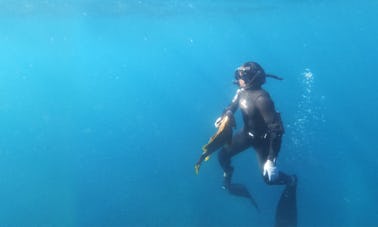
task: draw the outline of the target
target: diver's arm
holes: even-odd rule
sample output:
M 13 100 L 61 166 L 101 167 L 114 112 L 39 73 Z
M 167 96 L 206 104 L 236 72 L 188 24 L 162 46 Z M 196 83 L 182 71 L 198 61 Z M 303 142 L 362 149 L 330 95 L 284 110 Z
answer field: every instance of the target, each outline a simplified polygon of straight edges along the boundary
M 224 114 L 228 112 L 228 111 L 232 111 L 230 112 L 235 113 L 238 107 L 240 93 L 241 91 L 241 89 L 238 89 L 232 101 L 228 106 L 229 107 L 226 107 L 223 113 Z
M 217 118 L 214 124 L 217 129 L 220 125 L 223 118 L 224 119 L 225 116 L 227 116 L 233 120 L 232 125 L 233 123 L 233 127 L 236 127 L 233 115 L 236 111 L 238 107 L 239 98 L 241 90 L 242 89 L 238 89 L 235 96 L 234 97 L 232 101 L 224 110 L 221 116 Z
M 283 128 L 281 119 L 279 113 L 275 112 L 274 104 L 270 97 L 265 95 L 261 95 L 263 96 L 259 96 L 256 100 L 256 104 L 266 124 L 268 129 L 268 133 L 269 147 L 268 160 L 270 160 L 274 162 L 278 154 L 280 146 L 281 141 L 281 137 L 284 131 Z

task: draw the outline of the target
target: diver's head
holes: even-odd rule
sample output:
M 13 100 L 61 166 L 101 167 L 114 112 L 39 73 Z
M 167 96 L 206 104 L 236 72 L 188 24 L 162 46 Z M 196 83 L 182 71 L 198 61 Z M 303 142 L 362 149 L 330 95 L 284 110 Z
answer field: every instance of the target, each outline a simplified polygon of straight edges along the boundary
M 265 83 L 266 75 L 263 69 L 258 63 L 254 62 L 247 62 L 242 65 L 236 69 L 235 74 L 235 78 L 237 81 L 238 85 L 242 88 L 262 87 L 260 86 Z

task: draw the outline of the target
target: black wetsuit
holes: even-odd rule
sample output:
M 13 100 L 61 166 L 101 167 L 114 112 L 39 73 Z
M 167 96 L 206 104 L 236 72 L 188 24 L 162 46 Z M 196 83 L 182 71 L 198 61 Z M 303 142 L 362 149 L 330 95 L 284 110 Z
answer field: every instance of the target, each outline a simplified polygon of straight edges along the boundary
M 254 87 L 256 88 L 243 89 L 239 89 L 232 102 L 226 109 L 224 113 L 234 113 L 239 107 L 241 111 L 244 123 L 244 127 L 232 137 L 232 141 L 230 145 L 222 148 L 219 154 L 219 162 L 225 173 L 225 188 L 230 184 L 233 168 L 231 165 L 231 158 L 235 155 L 245 150 L 250 147 L 254 148 L 258 155 L 258 163 L 262 174 L 264 163 L 269 159 L 273 161 L 276 159 L 281 145 L 281 139 L 284 132 L 283 126 L 280 115 L 275 110 L 274 104 L 268 92 L 260 87 Z M 290 183 L 291 179 L 289 175 L 279 172 L 278 179 L 272 182 L 265 175 L 264 179 L 267 184 L 281 185 Z

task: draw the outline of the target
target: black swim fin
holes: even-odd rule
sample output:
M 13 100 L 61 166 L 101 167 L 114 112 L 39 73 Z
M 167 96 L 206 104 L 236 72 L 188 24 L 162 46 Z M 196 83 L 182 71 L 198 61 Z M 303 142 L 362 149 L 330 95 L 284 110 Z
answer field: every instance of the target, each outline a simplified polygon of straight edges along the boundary
M 295 176 L 295 183 L 291 185 L 287 185 L 282 193 L 276 209 L 276 220 L 275 227 L 296 227 L 297 225 L 297 211 L 296 190 L 297 186 L 296 182 L 297 180 Z
M 256 201 L 252 196 L 245 186 L 241 184 L 232 184 L 231 182 L 227 188 L 230 194 L 237 196 L 244 197 L 250 199 L 250 200 L 252 204 L 256 209 L 259 213 L 260 211 L 258 205 Z

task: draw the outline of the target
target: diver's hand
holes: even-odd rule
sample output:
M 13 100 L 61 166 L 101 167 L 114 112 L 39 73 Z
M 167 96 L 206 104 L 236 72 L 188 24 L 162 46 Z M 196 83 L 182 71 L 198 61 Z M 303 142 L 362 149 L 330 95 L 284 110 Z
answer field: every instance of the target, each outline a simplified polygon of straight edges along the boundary
M 276 167 L 274 162 L 268 159 L 265 163 L 264 166 L 263 176 L 267 176 L 269 181 L 269 182 L 273 182 L 278 178 L 279 174 L 278 168 Z
M 222 121 L 226 115 L 227 116 L 230 118 L 232 118 L 233 114 L 232 111 L 228 110 L 222 115 L 222 116 L 217 118 L 214 124 L 215 127 L 218 128 L 219 128 L 220 124 L 221 126 Z
M 223 117 L 223 116 L 219 117 L 218 117 L 215 122 L 214 125 L 216 128 L 220 128 L 219 127 L 221 124 Z

